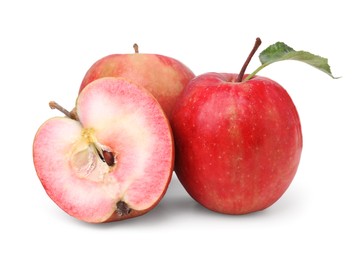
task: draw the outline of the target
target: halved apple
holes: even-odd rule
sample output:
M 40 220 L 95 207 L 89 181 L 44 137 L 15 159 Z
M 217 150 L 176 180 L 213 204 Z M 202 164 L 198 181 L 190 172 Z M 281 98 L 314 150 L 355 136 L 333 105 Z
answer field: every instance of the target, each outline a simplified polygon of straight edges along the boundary
M 75 108 L 71 115 L 49 119 L 39 129 L 35 137 L 33 147 L 33 155 L 34 165 L 38 176 L 49 197 L 61 208 L 70 215 L 86 222 L 97 223 L 121 220 L 141 215 L 147 212 L 157 205 L 166 192 L 173 170 L 174 156 L 173 139 L 171 129 L 167 119 L 161 107 L 157 101 L 147 90 L 121 78 L 106 77 L 93 81 L 79 94 Z

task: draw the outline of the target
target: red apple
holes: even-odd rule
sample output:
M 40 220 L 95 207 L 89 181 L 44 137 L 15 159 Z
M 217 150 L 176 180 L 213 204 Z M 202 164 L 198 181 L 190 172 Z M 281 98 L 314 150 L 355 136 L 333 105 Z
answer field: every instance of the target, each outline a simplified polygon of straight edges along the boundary
M 246 81 L 244 74 L 214 73 L 206 73 L 195 78 L 190 82 L 174 108 L 171 121 L 176 147 L 176 154 L 175 171 L 180 181 L 189 194 L 198 202 L 207 208 L 217 212 L 232 214 L 243 214 L 260 210 L 267 208 L 279 199 L 288 188 L 294 177 L 299 164 L 302 147 L 302 137 L 300 120 L 294 104 L 289 95 L 279 84 L 268 78 L 256 76 Z
M 141 215 L 147 212 L 157 205 L 167 189 L 173 170 L 174 153 L 172 133 L 169 123 L 159 103 L 147 90 L 121 78 L 102 78 L 92 82 L 79 94 L 75 109 L 70 113 L 52 102 L 51 105 L 65 112 L 66 117 L 56 117 L 48 120 L 40 127 L 35 137 L 33 145 L 33 155 L 34 165 L 38 176 L 49 197 L 61 208 L 71 216 L 84 221 L 94 223 L 106 222 L 125 219 Z
M 170 57 L 157 54 L 138 53 L 138 47 L 135 43 L 135 53 L 129 54 L 113 54 L 102 58 L 94 63 L 86 73 L 80 87 L 80 91 L 89 83 L 96 79 L 103 77 L 122 77 L 127 79 L 138 85 L 143 87 L 151 92 L 161 105 L 167 116 L 170 117 L 171 111 L 177 98 L 190 80 L 194 77 L 194 73 L 189 68 L 179 61 Z

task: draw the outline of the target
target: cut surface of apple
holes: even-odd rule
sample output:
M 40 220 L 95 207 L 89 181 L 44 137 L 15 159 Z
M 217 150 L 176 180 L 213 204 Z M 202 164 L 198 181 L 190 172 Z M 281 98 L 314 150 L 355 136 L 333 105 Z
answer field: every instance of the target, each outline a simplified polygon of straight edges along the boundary
M 172 175 L 174 158 L 173 139 L 168 121 L 161 107 L 154 97 L 146 90 L 121 78 L 105 77 L 92 82 L 79 94 L 75 110 L 78 118 L 60 117 L 52 118 L 45 122 L 39 129 L 34 140 L 33 151 L 34 163 L 37 174 L 49 197 L 61 208 L 70 215 L 83 221 L 95 223 L 119 220 L 133 217 L 144 214 L 157 205 L 165 193 Z

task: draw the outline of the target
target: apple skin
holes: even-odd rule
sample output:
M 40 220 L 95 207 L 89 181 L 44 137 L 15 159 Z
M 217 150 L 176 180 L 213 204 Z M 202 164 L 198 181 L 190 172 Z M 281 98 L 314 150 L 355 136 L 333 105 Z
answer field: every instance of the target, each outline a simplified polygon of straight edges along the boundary
M 79 90 L 81 92 L 86 85 L 96 79 L 104 77 L 122 77 L 127 79 L 132 82 L 149 90 L 158 101 L 162 107 L 167 116 L 170 117 L 171 112 L 177 98 L 188 83 L 195 75 L 188 67 L 176 59 L 167 56 L 156 54 L 134 53 L 132 54 L 112 54 L 104 57 L 95 62 L 88 70 L 84 77 Z
M 295 176 L 299 164 L 302 148 L 302 136 L 300 120 L 294 104 L 286 90 L 277 83 L 265 77 L 256 76 L 245 82 L 235 82 L 238 74 L 220 73 L 207 73 L 197 77 L 190 82 L 178 101 L 173 111 L 171 123 L 176 147 L 175 171 L 180 181 L 192 198 L 205 207 L 216 212 L 231 214 L 244 214 L 265 209 L 277 201 L 287 189 Z

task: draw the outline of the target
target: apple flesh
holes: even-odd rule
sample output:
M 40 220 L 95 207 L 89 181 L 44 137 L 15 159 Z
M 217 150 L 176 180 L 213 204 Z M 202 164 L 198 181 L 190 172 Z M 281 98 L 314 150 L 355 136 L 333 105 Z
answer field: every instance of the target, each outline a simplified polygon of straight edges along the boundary
M 67 117 L 57 117 L 48 120 L 40 127 L 35 137 L 33 147 L 33 155 L 34 165 L 38 176 L 49 197 L 62 209 L 70 215 L 78 219 L 92 223 L 96 223 L 127 219 L 144 214 L 156 206 L 165 193 L 172 175 L 174 159 L 173 137 L 169 123 L 161 107 L 154 97 L 147 90 L 121 78 L 108 78 L 97 79 L 91 83 L 79 94 L 73 118 Z
M 294 104 L 285 89 L 275 82 L 265 77 L 256 76 L 245 82 L 237 82 L 238 74 L 208 73 L 197 77 L 190 82 L 174 108 L 171 122 L 176 145 L 176 154 L 175 171 L 180 181 L 189 194 L 198 202 L 207 208 L 217 212 L 229 214 L 243 214 L 257 211 L 267 208 L 279 199 L 288 188 L 294 177 L 299 164 L 302 147 L 302 135 L 299 117 Z
M 136 84 L 145 88 L 151 92 L 161 105 L 167 116 L 170 117 L 171 112 L 177 98 L 181 93 L 189 81 L 194 77 L 194 73 L 186 66 L 182 62 L 167 56 L 156 54 L 139 53 L 136 49 L 136 53 L 130 54 L 113 54 L 102 58 L 95 62 L 89 69 L 85 75 L 81 84 L 79 92 L 80 91 L 87 86 L 86 85 L 96 79 L 104 77 L 123 77 Z

